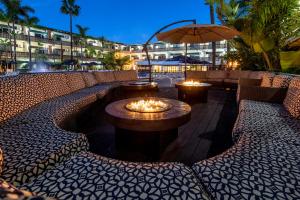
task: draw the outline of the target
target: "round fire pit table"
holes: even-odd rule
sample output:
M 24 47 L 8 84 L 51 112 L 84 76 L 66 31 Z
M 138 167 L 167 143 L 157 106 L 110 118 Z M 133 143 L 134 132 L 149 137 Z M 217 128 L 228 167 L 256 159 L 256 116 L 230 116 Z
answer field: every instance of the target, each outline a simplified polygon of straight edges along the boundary
M 143 82 L 135 81 L 137 82 L 132 82 L 122 83 L 120 89 L 122 93 L 121 96 L 127 98 L 144 97 L 148 97 L 155 96 L 157 91 L 158 91 L 158 84 L 155 82 Z
M 212 86 L 212 85 L 207 83 L 189 82 L 178 82 L 180 83 L 176 83 L 175 86 L 178 90 L 178 99 L 185 102 L 192 103 L 206 103 L 208 98 L 208 91 Z
M 154 97 L 152 98 L 134 98 L 122 100 L 109 104 L 105 109 L 108 119 L 115 127 L 115 137 L 117 151 L 126 154 L 125 152 L 138 152 L 144 154 L 151 160 L 155 160 L 159 159 L 160 155 L 170 143 L 176 139 L 178 135 L 178 128 L 188 122 L 191 117 L 191 107 L 186 103 L 175 100 Z M 159 102 L 157 106 L 151 107 L 146 112 L 139 111 L 140 106 L 132 106 L 132 104 L 138 103 L 138 105 L 142 105 L 150 101 Z M 158 111 L 153 111 L 156 107 Z

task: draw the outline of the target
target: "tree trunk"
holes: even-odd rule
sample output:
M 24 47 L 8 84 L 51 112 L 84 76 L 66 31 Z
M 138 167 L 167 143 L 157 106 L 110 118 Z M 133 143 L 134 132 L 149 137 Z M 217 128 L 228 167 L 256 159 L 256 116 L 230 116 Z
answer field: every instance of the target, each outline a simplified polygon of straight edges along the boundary
M 215 68 L 216 62 L 216 42 L 212 42 L 212 67 Z M 211 24 L 215 24 L 215 18 L 214 9 L 214 5 L 210 5 L 210 16 Z
M 268 66 L 269 70 L 273 70 L 273 67 L 269 58 L 268 54 L 265 52 L 262 53 L 265 60 Z
M 72 20 L 73 16 L 71 12 L 70 14 L 70 30 L 71 44 L 71 59 L 73 62 L 73 28 L 72 26 L 73 22 L 73 18 Z
M 14 46 L 14 64 L 13 71 L 15 71 L 17 66 L 17 45 L 16 38 L 15 25 L 15 21 L 13 21 L 13 32 Z

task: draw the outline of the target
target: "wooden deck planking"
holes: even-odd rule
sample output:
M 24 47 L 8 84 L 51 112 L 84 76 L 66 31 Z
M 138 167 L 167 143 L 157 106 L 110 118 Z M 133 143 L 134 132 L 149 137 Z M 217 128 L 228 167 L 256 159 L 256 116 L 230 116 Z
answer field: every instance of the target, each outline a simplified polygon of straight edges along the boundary
M 213 90 L 209 92 L 208 103 L 202 104 L 197 104 L 192 106 L 192 118 L 190 122 L 179 128 L 179 136 L 166 150 L 161 157 L 161 161 L 181 162 L 190 165 L 196 162 L 207 158 L 208 154 L 212 145 L 213 135 L 214 135 L 218 124 L 220 120 L 220 116 L 224 106 L 224 104 L 228 94 L 222 90 Z M 114 128 L 108 123 L 104 121 L 106 117 L 101 117 L 101 123 L 95 124 L 94 130 L 88 133 L 87 132 L 93 152 L 102 155 L 114 158 L 116 158 L 114 142 Z M 177 92 L 175 88 L 162 88 L 158 94 L 159 97 L 175 99 L 177 98 Z

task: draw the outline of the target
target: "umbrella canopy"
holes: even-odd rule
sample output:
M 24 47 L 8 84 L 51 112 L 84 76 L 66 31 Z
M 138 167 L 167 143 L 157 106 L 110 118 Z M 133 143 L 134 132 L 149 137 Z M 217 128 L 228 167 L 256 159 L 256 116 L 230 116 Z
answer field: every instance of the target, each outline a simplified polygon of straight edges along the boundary
M 198 43 L 216 42 L 217 41 L 233 39 L 235 36 L 239 35 L 239 32 L 235 30 L 225 26 L 213 25 L 209 25 L 191 24 L 193 25 L 189 25 L 178 28 L 165 32 L 158 34 L 157 37 L 158 40 L 176 44 L 181 43 Z

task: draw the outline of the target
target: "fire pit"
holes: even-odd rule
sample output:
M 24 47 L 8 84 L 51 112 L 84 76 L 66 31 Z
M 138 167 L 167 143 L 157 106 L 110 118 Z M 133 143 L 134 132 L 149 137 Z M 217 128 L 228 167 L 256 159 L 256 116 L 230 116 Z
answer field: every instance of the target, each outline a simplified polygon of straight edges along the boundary
M 144 99 L 140 99 L 142 100 L 134 101 L 133 101 L 125 105 L 126 109 L 133 112 L 148 113 L 154 113 L 163 112 L 168 110 L 172 107 L 171 106 L 169 103 L 162 100 L 150 99 L 146 100 Z
M 158 84 L 155 82 L 150 82 L 152 83 L 146 82 L 136 81 L 138 82 L 134 82 L 122 83 L 120 89 L 121 94 L 118 96 L 121 96 L 127 98 L 143 97 L 147 97 L 156 96 L 156 92 L 158 91 Z
M 184 81 L 182 84 L 185 86 L 200 86 L 203 84 L 197 81 L 192 81 L 194 80 L 190 81 Z
M 196 81 L 191 80 L 191 81 L 180 82 L 175 85 L 178 90 L 178 99 L 189 103 L 205 103 L 207 102 L 208 94 L 208 90 L 212 85 L 207 83 L 203 83 Z
M 126 155 L 126 152 L 141 152 L 151 158 L 147 161 L 157 161 L 160 155 L 170 143 L 176 139 L 178 135 L 178 128 L 188 122 L 191 116 L 191 107 L 186 103 L 175 100 L 154 97 L 150 98 L 134 98 L 113 102 L 106 107 L 107 118 L 115 127 L 116 146 L 119 153 Z M 135 162 L 140 160 L 131 160 Z M 122 157 L 119 159 L 127 159 Z

